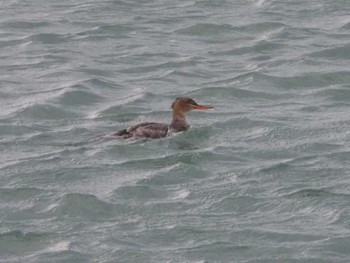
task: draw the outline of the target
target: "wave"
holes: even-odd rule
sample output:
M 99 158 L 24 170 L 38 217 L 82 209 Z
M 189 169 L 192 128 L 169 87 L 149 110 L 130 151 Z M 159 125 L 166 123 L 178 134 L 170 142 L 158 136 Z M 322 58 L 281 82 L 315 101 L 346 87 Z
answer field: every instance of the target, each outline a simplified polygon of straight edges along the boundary
M 103 97 L 100 96 L 95 93 L 90 91 L 80 90 L 66 90 L 68 91 L 64 91 L 62 95 L 58 98 L 57 98 L 60 104 L 61 105 L 68 106 L 87 105 L 91 105 L 96 103 L 102 101 Z
M 101 25 L 93 28 L 91 29 L 81 31 L 77 33 L 76 32 L 76 36 L 81 37 L 85 37 L 85 40 L 95 40 L 93 39 L 100 41 L 101 39 L 110 38 L 114 38 L 119 39 L 123 37 L 125 38 L 129 36 L 128 35 L 133 33 L 136 29 L 130 26 L 118 24 L 104 24 L 106 25 Z
M 317 87 L 325 87 L 333 85 L 338 85 L 346 83 L 349 83 L 350 79 L 350 75 L 348 71 L 337 71 L 335 72 L 310 72 L 306 74 L 301 74 L 290 76 L 276 76 L 264 74 L 256 74 L 255 77 L 256 81 L 266 81 L 276 87 L 286 89 L 297 89 Z
M 70 119 L 74 119 L 79 118 L 79 114 L 67 109 L 62 108 L 60 107 L 47 104 L 41 104 L 37 103 L 32 105 L 26 106 L 17 111 L 15 115 L 16 118 L 36 119 L 43 120 L 55 120 Z
M 316 58 L 328 58 L 331 60 L 346 60 L 350 58 L 350 44 L 347 44 L 339 46 L 330 48 L 326 48 L 322 50 L 312 52 L 307 54 L 307 56 L 313 57 Z
M 234 27 L 228 24 L 222 24 L 222 25 L 210 23 L 201 23 L 194 25 L 184 28 L 176 30 L 176 33 L 185 35 L 196 36 L 201 36 L 216 35 L 224 33 L 228 33 L 234 31 L 235 29 Z
M 247 33 L 260 35 L 262 34 L 266 35 L 267 32 L 273 32 L 277 30 L 282 30 L 286 25 L 282 23 L 274 22 L 264 22 L 260 23 L 255 23 L 247 24 L 239 26 L 233 26 L 229 24 L 202 23 L 200 23 L 180 29 L 174 31 L 179 34 L 187 35 L 192 36 L 203 36 L 208 37 L 212 35 L 228 35 L 240 33 L 249 34 Z
M 88 194 L 74 193 L 70 193 L 64 195 L 48 212 L 57 216 L 58 217 L 62 217 L 66 216 L 71 217 L 83 218 L 86 220 L 91 220 L 95 221 L 111 219 L 116 217 L 120 213 L 126 212 L 127 208 L 98 199 L 95 195 Z
M 51 23 L 47 21 L 42 21 L 38 22 L 34 21 L 9 21 L 2 23 L 1 27 L 5 28 L 22 29 L 35 29 L 43 27 L 47 27 L 51 25 Z
M 49 33 L 41 33 L 39 34 L 34 34 L 30 35 L 27 37 L 30 41 L 34 43 L 47 44 L 55 44 L 55 45 L 67 42 L 68 41 L 72 40 L 72 35 L 68 34 Z
M 35 188 L 26 188 L 22 187 L 24 188 L 0 188 L 0 196 L 2 200 L 6 200 L 7 202 L 22 201 L 26 201 L 44 193 L 45 191 L 41 189 Z

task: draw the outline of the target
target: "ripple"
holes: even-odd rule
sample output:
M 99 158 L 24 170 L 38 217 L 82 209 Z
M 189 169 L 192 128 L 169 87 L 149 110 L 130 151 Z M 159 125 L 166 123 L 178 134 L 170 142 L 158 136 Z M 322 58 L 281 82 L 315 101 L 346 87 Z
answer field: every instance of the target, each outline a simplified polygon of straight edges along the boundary
M 91 259 L 87 253 L 81 253 L 77 251 L 71 250 L 66 250 L 50 251 L 50 249 L 57 250 L 57 248 L 61 248 L 67 244 L 67 243 L 63 241 L 63 242 L 56 244 L 57 247 L 54 246 L 45 250 L 41 253 L 35 253 L 37 254 L 31 257 L 30 257 L 33 261 L 34 262 L 42 263 L 53 262 L 69 262 L 73 261 L 78 263 L 82 263 L 87 262 Z
M 46 104 L 36 104 L 28 106 L 27 106 L 18 111 L 17 110 L 16 117 L 19 118 L 25 118 L 51 120 L 70 119 L 74 119 L 78 117 L 79 116 L 78 114 L 71 111 L 50 105 Z
M 53 213 L 59 217 L 66 216 L 72 217 L 83 218 L 86 220 L 104 220 L 115 217 L 117 214 L 117 209 L 113 204 L 100 200 L 96 196 L 87 194 L 74 193 L 70 193 L 63 196 L 61 200 L 58 202 L 52 210 Z
M 250 99 L 255 100 L 260 98 L 261 99 L 273 100 L 280 96 L 271 92 L 265 91 L 259 91 L 249 90 L 241 88 L 234 88 L 230 87 L 228 88 L 214 87 L 211 87 L 207 88 L 202 88 L 196 91 L 193 91 L 194 94 L 199 93 L 202 95 L 210 97 L 211 96 L 218 96 L 226 99 L 230 98 L 235 99 L 233 98 L 239 97 L 245 99 L 249 98 Z M 229 80 L 229 82 L 231 81 L 233 80 Z
M 192 26 L 177 30 L 176 32 L 180 34 L 194 36 L 202 36 L 215 35 L 232 32 L 236 29 L 230 25 L 226 24 L 221 25 L 217 24 L 209 23 L 201 23 Z
M 53 241 L 57 240 L 57 234 L 53 233 L 37 232 L 24 232 L 20 230 L 13 230 L 6 232 L 0 233 L 0 247 L 2 252 L 2 256 L 11 256 L 27 254 L 31 254 L 32 251 L 41 250 L 47 248 L 48 244 Z
M 210 51 L 209 54 L 215 56 L 240 56 L 255 53 L 260 53 L 260 57 L 261 53 L 265 53 L 278 50 L 278 49 L 282 49 L 286 46 L 284 44 L 274 43 L 264 40 L 256 43 L 255 43 L 251 46 L 236 47 L 232 49 L 215 51 Z M 269 59 L 269 57 L 264 57 L 261 59 L 265 60 L 266 58 Z
M 102 97 L 90 91 L 78 90 L 68 90 L 63 92 L 59 99 L 60 103 L 61 104 L 66 106 L 81 105 L 90 105 L 98 102 L 102 100 Z
M 350 22 L 345 24 L 341 27 L 345 29 L 350 29 Z
M 120 187 L 113 192 L 113 199 L 122 199 L 127 200 L 131 199 L 138 200 L 143 202 L 151 200 L 163 199 L 164 198 L 168 195 L 166 190 L 150 186 L 151 185 L 135 185 L 133 186 L 124 186 Z
M 349 258 L 350 254 L 348 248 L 350 244 L 350 235 L 348 234 L 344 234 L 344 236 L 336 237 L 335 237 L 331 240 L 327 242 L 327 244 L 324 249 L 325 250 L 330 254 L 330 256 L 336 255 L 339 260 L 345 260 L 345 261 Z
M 287 89 L 305 88 L 316 87 L 326 87 L 332 85 L 339 85 L 350 82 L 350 76 L 348 72 L 346 71 L 339 72 L 309 73 L 308 74 L 289 76 L 275 76 L 263 74 L 256 74 L 256 81 L 266 81 L 277 87 Z
M 15 39 L 5 40 L 0 40 L 0 47 L 4 48 L 9 47 L 24 45 L 29 44 L 31 41 L 26 37 L 22 37 L 20 38 L 16 37 Z
M 120 84 L 119 86 L 115 81 L 104 78 L 89 78 L 87 79 L 78 81 L 78 83 L 73 83 L 75 84 L 71 85 L 73 87 L 93 90 L 95 92 L 99 92 L 99 90 L 117 89 L 120 88 Z
M 348 59 L 350 58 L 350 44 L 346 44 L 348 45 L 339 46 L 334 48 L 327 48 L 320 51 L 316 51 L 308 54 L 308 56 L 312 57 L 323 58 L 328 58 L 332 60 L 336 60 L 337 59 L 341 60 Z
M 43 193 L 43 190 L 35 188 L 0 188 L 0 197 L 8 202 L 20 201 L 24 200 L 23 201 L 34 198 L 35 197 Z
M 116 38 L 125 37 L 129 34 L 132 34 L 135 30 L 133 27 L 125 25 L 117 24 L 113 25 L 111 24 L 107 24 L 105 25 L 101 25 L 91 29 L 82 31 L 77 33 L 76 35 L 79 36 L 85 36 L 91 38 L 96 38 L 96 40 L 101 40 L 101 37 L 105 37 Z
M 257 208 L 257 204 L 259 203 L 257 199 L 249 196 L 238 196 L 234 197 L 226 197 L 218 201 L 211 205 L 208 209 L 209 211 L 218 213 L 223 212 L 228 213 L 228 212 L 241 214 L 242 213 L 246 213 L 250 211 L 255 211 Z
M 180 29 L 175 32 L 177 33 L 192 36 L 202 36 L 207 37 L 212 35 L 217 36 L 227 36 L 231 34 L 238 34 L 236 33 L 245 34 L 253 34 L 257 35 L 262 36 L 266 39 L 268 35 L 272 36 L 271 35 L 278 32 L 282 30 L 287 26 L 283 24 L 275 22 L 265 22 L 261 23 L 252 23 L 239 26 L 233 26 L 229 24 L 200 23 L 196 24 L 192 26 Z
M 301 189 L 285 195 L 285 197 L 296 197 L 296 198 L 300 197 L 305 198 L 303 197 L 308 197 L 313 198 L 311 197 L 322 198 L 331 198 L 329 197 L 336 198 L 342 198 L 347 199 L 349 195 L 348 194 L 338 193 L 333 193 L 326 189 Z
M 338 102 L 343 102 L 347 103 L 349 100 L 350 96 L 350 92 L 348 88 L 344 87 L 345 88 L 339 87 L 334 87 L 330 89 L 329 88 L 320 90 L 315 94 L 326 98 L 333 103 Z
M 18 123 L 14 124 L 0 124 L 0 134 L 4 136 L 3 138 L 5 138 L 5 136 L 19 136 L 29 134 L 34 134 L 38 132 L 38 130 L 42 130 L 44 128 L 37 125 L 31 126 L 23 124 L 19 124 Z
M 331 194 L 327 191 L 320 189 L 302 189 L 304 190 L 299 190 L 294 192 L 287 195 L 287 197 L 326 197 L 330 195 Z
M 35 43 L 48 44 L 58 44 L 67 42 L 67 40 L 71 39 L 71 36 L 67 34 L 62 34 L 46 33 L 42 33 L 40 34 L 35 34 L 31 35 L 28 37 L 31 41 Z
M 193 59 L 188 59 L 184 60 L 182 59 L 180 60 L 175 61 L 177 60 L 163 62 L 163 63 L 147 65 L 145 66 L 139 66 L 122 69 L 119 71 L 122 73 L 126 73 L 130 74 L 137 73 L 143 73 L 152 72 L 159 69 L 164 70 L 164 69 L 183 68 L 195 65 L 197 62 Z
M 281 30 L 285 28 L 286 26 L 285 24 L 277 22 L 262 22 L 258 23 L 253 23 L 246 25 L 240 26 L 239 29 L 245 32 L 255 33 L 259 33 L 259 34 L 263 31 L 270 31 Z
M 190 247 L 182 250 L 178 250 L 178 252 L 182 254 L 183 253 L 188 256 L 190 257 L 194 257 L 196 256 L 202 258 L 204 257 L 208 260 L 215 260 L 215 256 L 213 256 L 214 254 L 219 253 L 221 254 L 221 259 L 226 261 L 227 260 L 231 260 L 234 255 L 240 251 L 245 250 L 250 250 L 250 246 L 244 245 L 234 244 L 229 242 L 221 241 L 215 241 L 208 244 Z
M 53 245 L 46 249 L 48 250 L 45 251 L 50 252 L 58 252 L 65 251 L 69 250 L 71 242 L 65 241 L 61 241 Z
M 34 22 L 36 21 L 9 21 L 1 24 L 3 28 L 23 29 L 34 29 L 42 27 L 46 27 L 50 25 L 50 23 L 46 21 Z

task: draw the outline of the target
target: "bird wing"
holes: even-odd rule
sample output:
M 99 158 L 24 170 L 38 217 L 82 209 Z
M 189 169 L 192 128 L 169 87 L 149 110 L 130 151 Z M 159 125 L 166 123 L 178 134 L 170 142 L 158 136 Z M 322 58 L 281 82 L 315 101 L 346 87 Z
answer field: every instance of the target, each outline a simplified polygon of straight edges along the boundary
M 169 129 L 169 125 L 161 123 L 158 123 L 150 122 L 148 123 L 142 123 L 131 127 L 126 130 L 131 136 L 138 137 L 159 138 L 164 137 L 166 136 Z

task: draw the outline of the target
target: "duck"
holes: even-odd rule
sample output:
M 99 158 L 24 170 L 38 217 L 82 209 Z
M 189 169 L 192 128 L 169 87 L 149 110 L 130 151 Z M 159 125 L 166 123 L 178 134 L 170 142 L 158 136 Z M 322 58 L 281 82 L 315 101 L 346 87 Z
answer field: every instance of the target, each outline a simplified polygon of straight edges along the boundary
M 210 110 L 214 108 L 213 106 L 209 106 L 201 105 L 191 98 L 187 97 L 177 97 L 171 105 L 172 113 L 172 119 L 170 124 L 165 123 L 149 122 L 144 122 L 119 131 L 113 134 L 114 137 L 123 138 L 123 139 L 132 138 L 162 138 L 167 136 L 170 131 L 175 133 L 182 132 L 188 130 L 190 126 L 186 118 L 186 114 L 192 110 Z

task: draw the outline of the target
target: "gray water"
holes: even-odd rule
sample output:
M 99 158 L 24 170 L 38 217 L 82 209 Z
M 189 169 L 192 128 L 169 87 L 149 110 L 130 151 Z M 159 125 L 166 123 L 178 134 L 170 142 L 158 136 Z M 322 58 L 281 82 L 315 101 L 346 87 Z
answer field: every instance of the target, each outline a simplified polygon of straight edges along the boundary
M 350 2 L 346 0 L 287 0 L 193 1 L 169 0 L 81 1 L 8 0 L 0 2 L 0 262 L 205 262 L 350 262 L 350 112 Z M 110 140 L 104 136 L 142 121 L 168 122 L 171 116 L 170 105 L 176 96 L 189 96 L 200 103 L 215 106 L 212 112 L 191 112 L 188 117 L 192 127 L 189 131 L 157 140 Z

